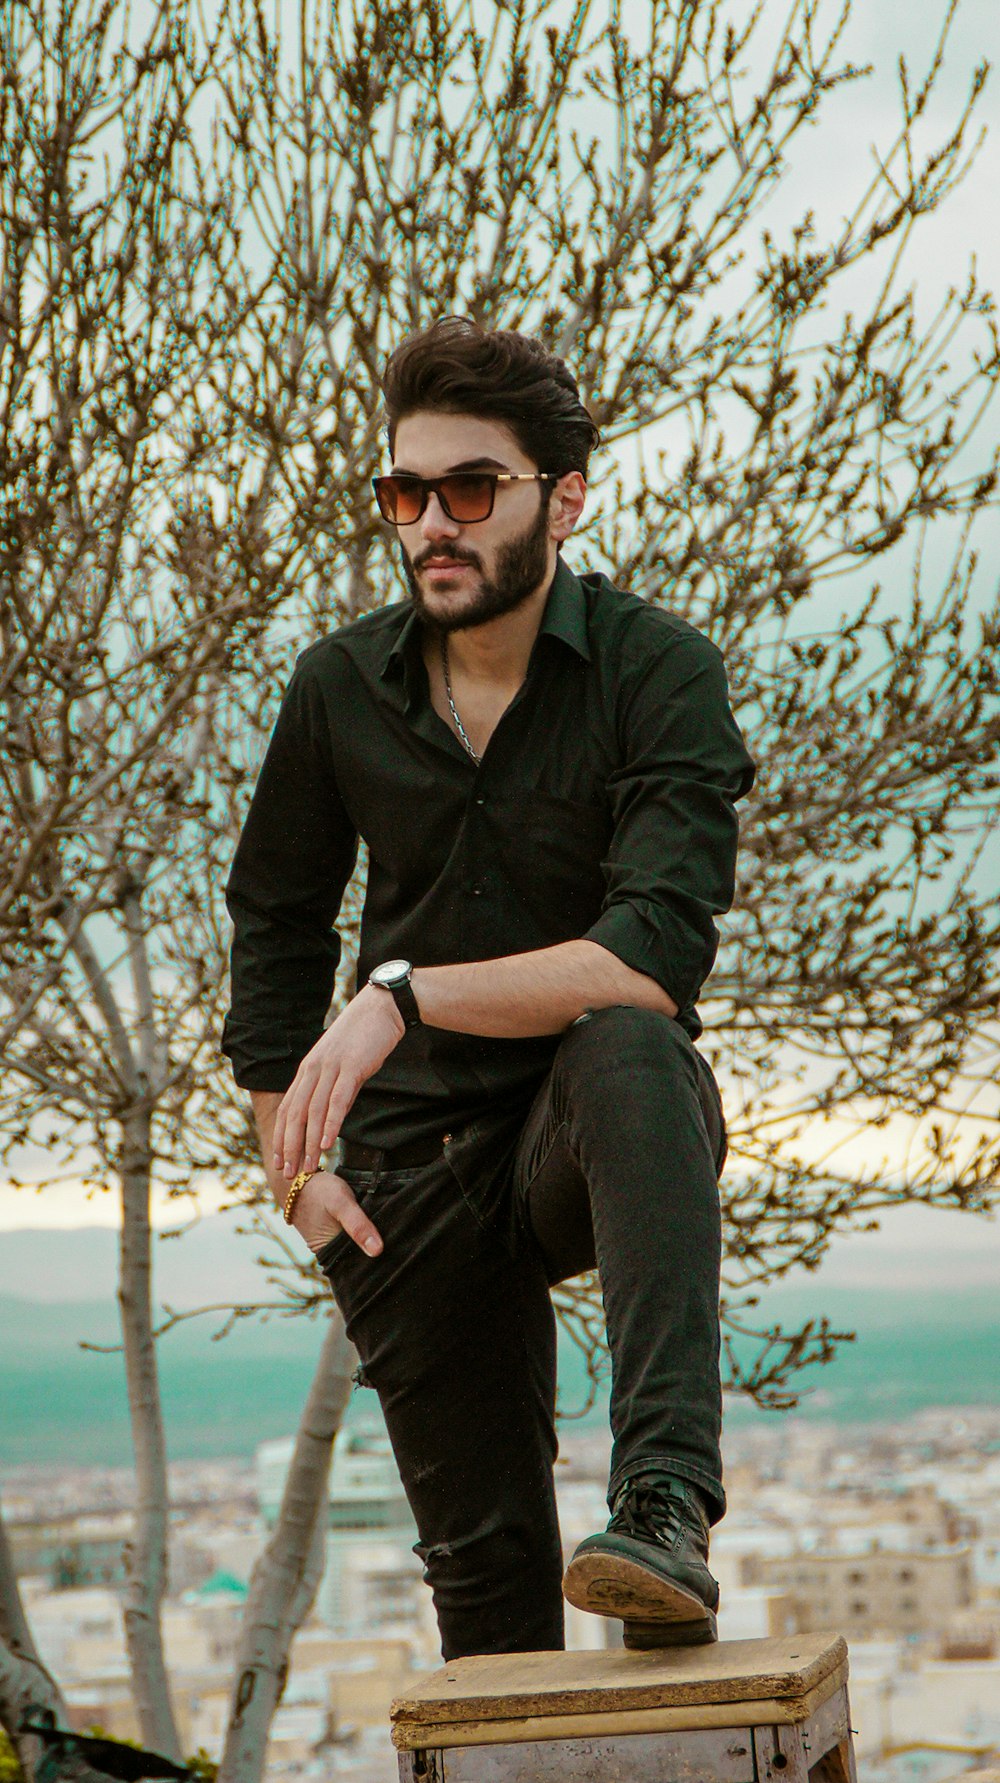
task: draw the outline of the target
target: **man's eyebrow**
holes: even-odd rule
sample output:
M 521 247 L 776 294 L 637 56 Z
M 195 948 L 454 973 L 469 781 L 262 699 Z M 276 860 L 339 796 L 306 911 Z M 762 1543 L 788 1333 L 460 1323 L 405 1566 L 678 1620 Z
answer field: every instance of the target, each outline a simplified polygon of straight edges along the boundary
M 439 474 L 444 476 L 466 471 L 493 469 L 509 473 L 509 466 L 503 461 L 487 456 L 481 456 L 454 464 Z M 423 473 L 410 470 L 401 465 L 393 464 L 392 474 L 422 476 Z

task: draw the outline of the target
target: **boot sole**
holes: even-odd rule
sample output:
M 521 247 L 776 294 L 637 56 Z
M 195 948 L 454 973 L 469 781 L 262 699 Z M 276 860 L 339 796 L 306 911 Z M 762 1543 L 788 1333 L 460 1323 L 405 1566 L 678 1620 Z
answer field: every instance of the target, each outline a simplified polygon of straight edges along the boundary
M 625 1624 L 625 1645 L 638 1648 L 708 1643 L 717 1640 L 717 1616 L 692 1591 L 625 1556 L 593 1550 L 573 1558 L 563 1579 L 563 1594 L 573 1606 L 593 1614 L 620 1617 Z

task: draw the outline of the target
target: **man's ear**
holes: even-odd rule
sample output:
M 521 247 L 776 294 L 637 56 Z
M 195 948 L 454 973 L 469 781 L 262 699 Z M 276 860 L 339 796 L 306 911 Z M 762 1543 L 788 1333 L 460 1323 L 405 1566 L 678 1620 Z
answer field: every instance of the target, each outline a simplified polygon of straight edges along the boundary
M 570 535 L 579 521 L 586 500 L 587 486 L 582 473 L 574 471 L 561 476 L 555 486 L 549 504 L 549 535 L 557 541 L 561 541 Z

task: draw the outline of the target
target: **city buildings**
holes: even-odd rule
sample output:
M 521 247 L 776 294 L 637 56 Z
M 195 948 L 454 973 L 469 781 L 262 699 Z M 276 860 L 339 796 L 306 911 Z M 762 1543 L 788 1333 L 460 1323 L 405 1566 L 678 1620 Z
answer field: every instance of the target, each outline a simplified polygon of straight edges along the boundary
M 722 1587 L 721 1637 L 733 1639 L 824 1627 L 843 1631 L 850 1643 L 852 1712 L 861 1783 L 943 1783 L 959 1776 L 984 1783 L 1000 1749 L 1000 1410 L 927 1412 L 903 1424 L 848 1428 L 778 1417 L 737 1426 L 728 1436 L 729 1513 L 713 1540 L 713 1563 Z M 295 1639 L 285 1694 L 273 1722 L 268 1783 L 351 1777 L 358 1783 L 393 1783 L 396 1771 L 387 1731 L 389 1703 L 416 1670 L 434 1666 L 439 1658 L 431 1604 L 413 1548 L 416 1534 L 372 1395 L 356 1402 L 336 1444 L 327 1511 L 326 1566 L 311 1615 Z M 131 1483 L 127 1474 L 39 1470 L 9 1472 L 0 1483 L 26 1607 L 43 1656 L 63 1683 L 75 1723 L 137 1738 L 121 1624 L 121 1540 L 128 1526 Z M 219 1754 L 230 1710 L 234 1663 L 249 1578 L 277 1516 L 291 1440 L 261 1445 L 254 1460 L 179 1465 L 172 1475 L 171 1593 L 164 1614 L 164 1636 L 185 1749 Z M 565 1428 L 556 1487 L 566 1550 L 604 1522 L 608 1442 L 602 1431 Z M 566 1640 L 573 1648 L 618 1643 L 621 1625 L 569 1611 Z

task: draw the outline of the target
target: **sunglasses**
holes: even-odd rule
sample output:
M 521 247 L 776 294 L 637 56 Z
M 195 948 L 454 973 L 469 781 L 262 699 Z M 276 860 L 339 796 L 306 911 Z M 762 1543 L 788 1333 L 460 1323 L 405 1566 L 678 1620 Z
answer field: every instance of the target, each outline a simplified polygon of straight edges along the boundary
M 451 473 L 440 478 L 424 478 L 412 473 L 393 473 L 373 478 L 372 485 L 382 517 L 395 526 L 409 525 L 419 520 L 425 511 L 431 493 L 435 494 L 446 516 L 455 523 L 473 523 L 487 519 L 493 513 L 497 484 L 530 481 L 553 483 L 559 479 L 555 474 L 470 471 Z

